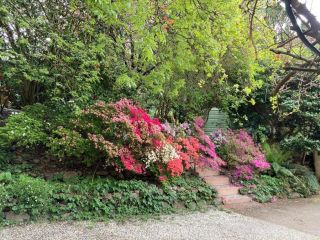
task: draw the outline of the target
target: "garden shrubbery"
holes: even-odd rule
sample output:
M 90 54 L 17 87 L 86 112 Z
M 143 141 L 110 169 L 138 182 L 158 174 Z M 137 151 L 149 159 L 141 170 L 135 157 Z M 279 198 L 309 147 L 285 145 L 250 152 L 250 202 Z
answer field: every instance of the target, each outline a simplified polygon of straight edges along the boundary
M 244 186 L 241 193 L 252 194 L 256 200 L 261 202 L 270 201 L 275 197 L 289 196 L 296 192 L 301 196 L 309 196 L 317 192 L 319 187 L 316 179 L 312 172 L 306 169 L 302 170 L 287 164 L 292 154 L 283 150 L 277 144 L 269 145 L 265 143 L 262 147 L 256 144 L 248 132 L 244 129 L 236 130 L 217 130 L 208 137 L 203 130 L 204 122 L 202 118 L 196 118 L 193 123 L 174 124 L 166 122 L 162 124 L 158 119 L 150 117 L 146 111 L 130 100 L 123 99 L 114 103 L 107 103 L 99 101 L 85 109 L 75 117 L 71 118 L 61 126 L 49 128 L 39 119 L 45 119 L 45 115 L 40 111 L 31 118 L 23 112 L 9 118 L 6 126 L 1 129 L 2 134 L 7 134 L 7 146 L 13 143 L 20 147 L 25 147 L 47 146 L 49 152 L 64 161 L 68 159 L 76 164 L 80 163 L 97 168 L 111 168 L 116 174 L 124 171 L 130 172 L 138 177 L 143 176 L 164 182 L 179 176 L 194 167 L 209 167 L 215 169 L 223 168 L 233 181 Z M 26 203 L 25 211 L 28 205 L 32 206 L 36 203 Z M 26 133 L 31 138 L 24 138 Z M 21 180 L 29 180 L 22 177 Z
M 186 170 L 190 169 L 191 165 L 206 166 L 217 169 L 225 163 L 218 156 L 215 151 L 215 145 L 205 133 L 202 129 L 204 122 L 202 119 L 198 118 L 190 128 L 179 128 L 179 134 L 169 132 L 167 124 L 162 124 L 158 119 L 150 117 L 143 109 L 136 105 L 131 100 L 123 99 L 115 103 L 111 103 L 107 104 L 100 101 L 84 110 L 81 114 L 78 119 L 72 121 L 74 128 L 68 129 L 61 127 L 56 130 L 48 146 L 53 154 L 61 158 L 66 157 L 74 157 L 87 163 L 92 165 L 102 162 L 104 166 L 112 167 L 117 171 L 121 171 L 126 170 L 138 174 L 155 176 L 162 181 L 170 177 L 180 176 Z
M 236 131 L 228 130 L 224 131 L 220 129 L 212 133 L 211 136 L 216 145 L 218 154 L 224 159 L 226 163 L 227 173 L 232 177 L 233 181 L 244 186 L 240 193 L 252 195 L 254 199 L 260 202 L 266 202 L 271 201 L 277 198 L 291 197 L 295 195 L 306 197 L 316 193 L 320 190 L 318 182 L 314 174 L 306 167 L 299 165 L 289 163 L 291 153 L 281 149 L 279 145 L 271 145 L 264 143 L 262 147 L 256 144 L 246 130 L 242 129 Z
M 320 189 L 319 184 L 313 172 L 306 168 L 299 173 L 295 166 L 290 168 L 281 167 L 281 172 L 275 173 L 270 173 L 270 175 L 263 174 L 255 176 L 253 179 L 241 181 L 244 186 L 240 191 L 244 194 L 248 194 L 252 195 L 255 200 L 261 202 L 267 202 L 275 200 L 276 198 L 295 197 L 307 197 L 318 193 Z M 297 167 L 300 168 L 301 166 Z
M 0 143 L 0 147 L 7 148 L 15 144 L 18 146 L 28 148 L 34 147 L 38 145 L 46 143 L 48 136 L 44 130 L 44 126 L 42 121 L 34 118 L 29 117 L 26 113 L 22 112 L 20 113 L 14 114 L 7 119 L 5 126 L 0 127 L 0 136 L 1 140 Z
M 319 193 L 320 187 L 317 179 L 313 172 L 308 167 L 288 162 L 291 153 L 281 150 L 280 146 L 264 144 L 264 150 L 266 153 L 266 159 L 271 163 L 271 167 L 268 171 L 261 175 L 257 175 L 250 179 L 240 181 L 245 186 L 241 190 L 242 193 L 252 195 L 254 199 L 260 202 L 266 202 L 274 200 L 275 198 L 294 197 L 300 196 L 301 197 L 307 197 Z
M 257 145 L 247 131 L 243 129 L 237 131 L 233 131 L 230 129 L 225 131 L 221 130 L 217 130 L 211 134 L 211 137 L 218 147 L 218 152 L 222 158 L 227 162 L 227 168 L 230 172 L 234 180 L 240 180 L 244 179 L 248 180 L 253 178 L 255 173 L 262 172 L 270 168 L 270 163 L 266 161 L 265 155 Z
M 10 223 L 5 217 L 6 213 L 11 212 L 14 214 L 28 214 L 31 220 L 41 219 L 56 220 L 102 220 L 114 218 L 121 218 L 139 215 L 169 213 L 185 209 L 194 210 L 204 208 L 214 204 L 216 194 L 214 190 L 197 178 L 193 177 L 183 178 L 177 178 L 159 186 L 138 180 L 122 181 L 111 179 L 104 179 L 74 178 L 70 179 L 65 182 L 57 181 L 45 181 L 41 179 L 30 177 L 26 175 L 12 175 L 8 172 L 0 173 L 0 220 L 1 224 L 6 224 Z
M 34 219 L 44 216 L 50 219 L 100 219 L 144 213 L 170 212 L 179 204 L 192 209 L 199 207 L 204 202 L 211 203 L 215 196 L 214 191 L 198 179 L 189 177 L 196 172 L 194 168 L 205 167 L 223 171 L 235 184 L 244 185 L 243 192 L 262 202 L 271 201 L 274 197 L 309 196 L 319 191 L 319 183 L 310 169 L 314 170 L 320 180 L 320 166 L 319 75 L 315 69 L 317 64 L 304 46 L 285 40 L 282 36 L 291 36 L 289 22 L 277 1 L 157 1 L 39 1 L 1 0 L 0 15 L 0 213 L 26 214 Z M 213 107 L 228 113 L 233 130 L 218 130 L 209 136 L 203 130 L 205 119 Z M 79 171 L 84 178 L 67 182 L 51 181 L 50 174 Z M 221 119 L 217 110 L 212 120 L 219 124 Z M 295 57 L 295 49 L 300 49 L 303 56 Z M 260 145 L 252 139 L 272 143 Z M 44 176 L 48 181 L 30 176 Z M 287 28 L 278 29 L 285 21 Z M 96 179 L 97 174 L 106 178 Z M 264 8 L 269 11 L 253 11 Z M 270 46 L 279 46 L 270 51 Z

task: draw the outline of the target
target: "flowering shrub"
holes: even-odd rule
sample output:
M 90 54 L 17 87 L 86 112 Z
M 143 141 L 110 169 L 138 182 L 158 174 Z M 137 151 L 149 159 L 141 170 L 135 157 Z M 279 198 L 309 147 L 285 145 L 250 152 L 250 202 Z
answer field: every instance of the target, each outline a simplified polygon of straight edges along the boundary
M 203 125 L 203 120 L 199 118 L 195 121 L 193 128 L 188 124 L 184 123 L 178 126 L 173 126 L 168 123 L 161 124 L 159 120 L 155 118 L 151 118 L 143 109 L 136 105 L 131 100 L 123 99 L 115 103 L 106 103 L 99 101 L 83 111 L 79 119 L 73 121 L 73 129 L 58 128 L 55 132 L 56 136 L 50 140 L 49 146 L 54 153 L 61 158 L 65 156 L 80 158 L 92 164 L 103 161 L 105 166 L 111 166 L 118 171 L 128 170 L 138 174 L 148 174 L 156 177 L 163 182 L 170 177 L 180 176 L 186 170 L 190 169 L 191 165 L 209 166 L 216 169 L 225 163 L 216 154 L 214 144 L 202 129 Z
M 207 134 L 206 135 L 203 129 L 204 125 L 204 120 L 200 117 L 199 117 L 195 119 L 194 124 L 195 136 L 199 139 L 200 145 L 199 144 L 200 150 L 200 155 L 199 160 L 197 164 L 201 166 L 208 166 L 214 169 L 219 169 L 220 167 L 225 165 L 225 163 L 217 154 L 215 148 L 216 148 L 214 143 Z
M 210 140 L 208 136 L 206 138 L 199 125 L 197 132 L 200 137 L 190 136 L 191 132 L 190 126 L 185 123 L 177 127 L 171 127 L 169 123 L 161 124 L 159 120 L 155 118 L 151 118 L 143 109 L 136 105 L 131 100 L 123 99 L 115 103 L 106 103 L 99 101 L 83 111 L 79 119 L 74 120 L 72 129 L 59 128 L 55 131 L 56 137 L 51 138 L 49 146 L 53 153 L 61 158 L 65 156 L 84 160 L 92 164 L 103 161 L 105 166 L 111 166 L 118 171 L 128 170 L 138 174 L 147 174 L 158 177 L 158 179 L 163 181 L 170 177 L 179 176 L 193 164 L 197 164 L 204 160 L 212 166 L 217 165 L 211 163 L 213 158 L 217 158 L 213 145 L 203 145 Z
M 231 172 L 233 177 L 237 180 L 242 179 L 249 180 L 253 178 L 255 172 L 262 172 L 270 168 L 270 164 L 266 161 L 265 156 L 260 149 L 254 142 L 251 136 L 247 132 L 246 130 L 242 129 L 238 131 L 226 130 L 228 131 L 223 131 L 220 129 L 212 133 L 211 137 L 213 140 L 219 147 L 218 149 L 219 153 L 227 163 L 227 167 Z
M 168 135 L 172 137 L 176 137 L 176 142 L 181 146 L 176 148 L 184 150 L 179 154 L 185 160 L 185 164 L 189 167 L 190 160 L 196 166 L 202 167 L 206 166 L 214 169 L 218 169 L 226 163 L 217 155 L 215 149 L 216 149 L 215 145 L 208 135 L 206 135 L 203 129 L 204 125 L 204 121 L 201 117 L 197 117 L 192 125 L 187 123 L 183 123 L 177 126 L 173 126 L 167 122 L 163 125 L 163 131 Z

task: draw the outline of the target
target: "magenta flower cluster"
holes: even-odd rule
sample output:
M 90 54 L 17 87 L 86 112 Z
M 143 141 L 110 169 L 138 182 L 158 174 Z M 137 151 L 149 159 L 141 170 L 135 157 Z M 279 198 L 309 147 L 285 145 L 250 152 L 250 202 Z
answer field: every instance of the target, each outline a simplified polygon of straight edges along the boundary
M 219 152 L 221 156 L 227 163 L 227 167 L 231 172 L 234 179 L 238 180 L 243 179 L 248 180 L 252 179 L 255 173 L 261 172 L 266 170 L 270 168 L 270 164 L 266 160 L 265 156 L 258 145 L 256 145 L 253 139 L 247 131 L 243 129 L 236 131 L 230 130 L 224 131 L 220 129 L 212 133 L 211 137 L 216 144 L 216 146 L 219 146 Z
M 203 129 L 205 121 L 201 117 L 197 117 L 194 121 L 194 134 L 196 135 L 200 142 L 200 149 L 202 153 L 199 160 L 200 164 L 204 166 L 208 166 L 214 169 L 218 170 L 221 166 L 225 166 L 226 164 L 218 155 L 216 152 L 216 147 L 214 143 L 210 138 L 204 131 Z

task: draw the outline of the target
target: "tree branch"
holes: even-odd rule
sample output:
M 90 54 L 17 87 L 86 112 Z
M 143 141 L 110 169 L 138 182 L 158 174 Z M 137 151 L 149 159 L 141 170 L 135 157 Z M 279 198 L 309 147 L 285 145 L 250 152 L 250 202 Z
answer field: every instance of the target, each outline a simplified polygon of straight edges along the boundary
M 319 24 L 313 14 L 306 8 L 305 4 L 301 4 L 298 0 L 282 0 L 286 3 L 285 4 L 286 11 L 291 22 L 293 26 L 293 30 L 297 32 L 297 34 L 303 43 L 312 51 L 319 56 L 320 56 L 320 51 L 312 44 L 309 41 L 303 33 L 298 24 L 293 12 L 293 8 L 295 9 L 297 13 L 302 15 L 307 18 L 310 23 L 311 27 L 311 28 L 314 33 L 317 33 L 320 28 Z M 318 41 L 317 35 L 319 34 L 316 34 L 315 37 Z M 320 40 L 320 35 L 319 38 Z
M 310 63 L 314 60 L 310 60 L 298 55 L 294 54 L 290 53 L 292 52 L 287 51 L 283 51 L 276 49 L 270 49 L 270 51 L 274 52 L 276 54 L 280 54 L 287 55 L 293 58 L 304 61 Z
M 271 93 L 271 96 L 273 96 L 277 95 L 280 90 L 286 83 L 292 79 L 292 77 L 296 75 L 297 71 L 293 71 L 289 73 L 279 82 Z
M 305 68 L 290 66 L 286 67 L 284 67 L 284 70 L 288 70 L 293 71 L 291 70 L 296 71 L 309 72 L 316 73 L 320 73 L 320 69 L 309 68 Z

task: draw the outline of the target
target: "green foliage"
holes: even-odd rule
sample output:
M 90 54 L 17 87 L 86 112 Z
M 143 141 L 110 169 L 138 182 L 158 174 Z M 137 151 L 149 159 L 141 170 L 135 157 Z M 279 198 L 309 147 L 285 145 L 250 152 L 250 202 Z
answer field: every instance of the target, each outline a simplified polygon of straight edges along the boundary
M 312 171 L 307 167 L 302 165 L 296 164 L 291 164 L 287 166 L 289 167 L 288 168 L 293 174 L 293 175 L 297 176 L 302 179 L 300 180 L 306 183 L 305 184 L 312 194 L 313 193 L 318 192 L 320 189 L 319 183 L 316 177 Z
M 283 198 L 284 197 L 291 197 L 292 193 L 297 193 L 303 197 L 307 197 L 313 194 L 316 194 L 320 189 L 317 179 L 312 171 L 305 167 L 300 165 L 288 165 L 287 167 L 281 166 L 277 163 L 275 161 L 272 165 L 272 169 L 274 174 L 273 176 L 267 175 L 263 175 L 257 176 L 252 180 L 242 182 L 245 187 L 241 189 L 241 193 L 246 194 L 251 194 L 257 201 L 262 202 L 269 202 L 275 197 Z
M 5 126 L 0 128 L 0 135 L 1 139 L 0 146 L 6 147 L 11 145 L 15 143 L 19 146 L 28 148 L 33 147 L 39 144 L 44 144 L 47 140 L 47 136 L 44 131 L 42 122 L 27 116 L 27 114 L 23 113 L 19 113 L 10 116 L 7 120 Z
M 59 128 L 52 133 L 53 137 L 50 137 L 50 141 L 47 145 L 49 148 L 50 152 L 61 159 L 65 157 L 76 157 L 80 159 L 84 157 L 86 158 L 85 161 L 89 163 L 90 142 L 82 137 L 81 134 L 73 130 L 71 130 L 61 127 L 57 127 Z M 86 153 L 85 157 L 84 153 Z
M 9 196 L 5 204 L 5 207 L 11 210 L 16 213 L 28 213 L 32 218 L 38 217 L 46 212 L 50 203 L 50 199 L 49 198 L 51 190 L 51 186 L 44 181 L 45 180 L 31 178 L 25 175 L 19 175 L 14 181 L 11 179 L 12 183 L 5 186 L 5 188 Z
M 9 163 L 13 156 L 12 157 L 12 153 L 11 153 L 6 149 L 2 149 L 4 148 L 0 147 L 0 169 L 1 169 L 6 166 L 7 166 L 8 162 Z
M 270 164 L 271 163 L 283 164 L 289 160 L 291 156 L 291 153 L 287 151 L 282 150 L 279 145 L 275 144 L 269 145 L 271 144 L 265 143 L 261 145 L 263 146 L 262 147 L 264 152 L 267 160 Z
M 8 198 L 9 198 L 8 193 L 6 189 L 3 185 L 4 184 L 0 184 L 0 212 L 2 212 L 4 208 L 7 204 Z M 0 217 L 1 219 L 1 214 Z
M 12 91 L 11 100 L 16 105 L 25 105 L 40 102 L 57 106 L 73 105 L 78 108 L 88 104 L 98 96 L 103 100 L 109 101 L 124 97 L 137 99 L 148 107 L 155 107 L 159 116 L 166 117 L 171 113 L 181 120 L 203 114 L 215 104 L 226 107 L 231 104 L 234 109 L 241 103 L 251 101 L 250 93 L 261 85 L 256 78 L 257 73 L 263 71 L 256 60 L 254 50 L 247 36 L 248 21 L 239 6 L 239 0 L 217 1 L 206 0 L 196 1 L 163 1 L 157 2 L 146 0 L 137 2 L 125 1 L 116 2 L 100 1 L 72 1 L 66 4 L 64 0 L 60 0 L 44 4 L 36 0 L 32 0 L 26 5 L 17 0 L 1 1 L 2 22 L 0 29 L 3 34 L 0 39 L 0 46 L 3 50 L 0 54 L 0 71 L 4 77 L 4 81 Z M 266 39 L 272 39 L 272 31 L 267 34 L 254 33 L 259 40 L 257 45 L 261 52 L 261 59 L 269 59 L 265 46 Z M 16 36 L 9 41 L 4 37 L 11 34 Z
M 316 149 L 319 151 L 320 147 L 320 140 L 316 139 L 313 139 L 308 136 L 308 134 L 304 134 L 300 132 L 293 136 L 290 136 L 284 139 L 281 144 L 284 148 L 294 150 L 292 151 L 300 152 L 301 154 L 301 150 L 304 152 L 309 153 L 313 152 L 315 148 Z
M 273 197 L 282 197 L 286 195 L 288 186 L 287 183 L 280 178 L 270 176 L 266 175 L 259 175 L 261 176 L 257 176 L 252 180 L 244 182 L 245 187 L 240 190 L 242 194 L 252 194 L 255 200 L 259 202 L 267 202 L 271 201 Z
M 120 218 L 141 215 L 150 215 L 168 213 L 187 209 L 191 210 L 200 209 L 213 204 L 216 195 L 215 191 L 198 178 L 190 177 L 173 179 L 171 182 L 166 182 L 164 186 L 159 186 L 138 180 L 122 181 L 111 179 L 95 179 L 83 178 L 85 179 L 72 178 L 64 182 L 59 181 L 47 182 L 40 179 L 33 178 L 22 175 L 19 175 L 10 177 L 10 181 L 0 182 L 0 208 L 17 213 L 28 213 L 34 220 L 45 215 L 48 219 L 61 220 L 104 220 L 114 218 Z M 0 176 L 5 175 L 9 176 L 9 173 L 4 173 Z M 2 223 L 6 222 L 3 218 Z
M 3 172 L 1 173 L 0 174 L 0 183 L 8 183 L 12 182 L 12 177 L 11 172 Z

